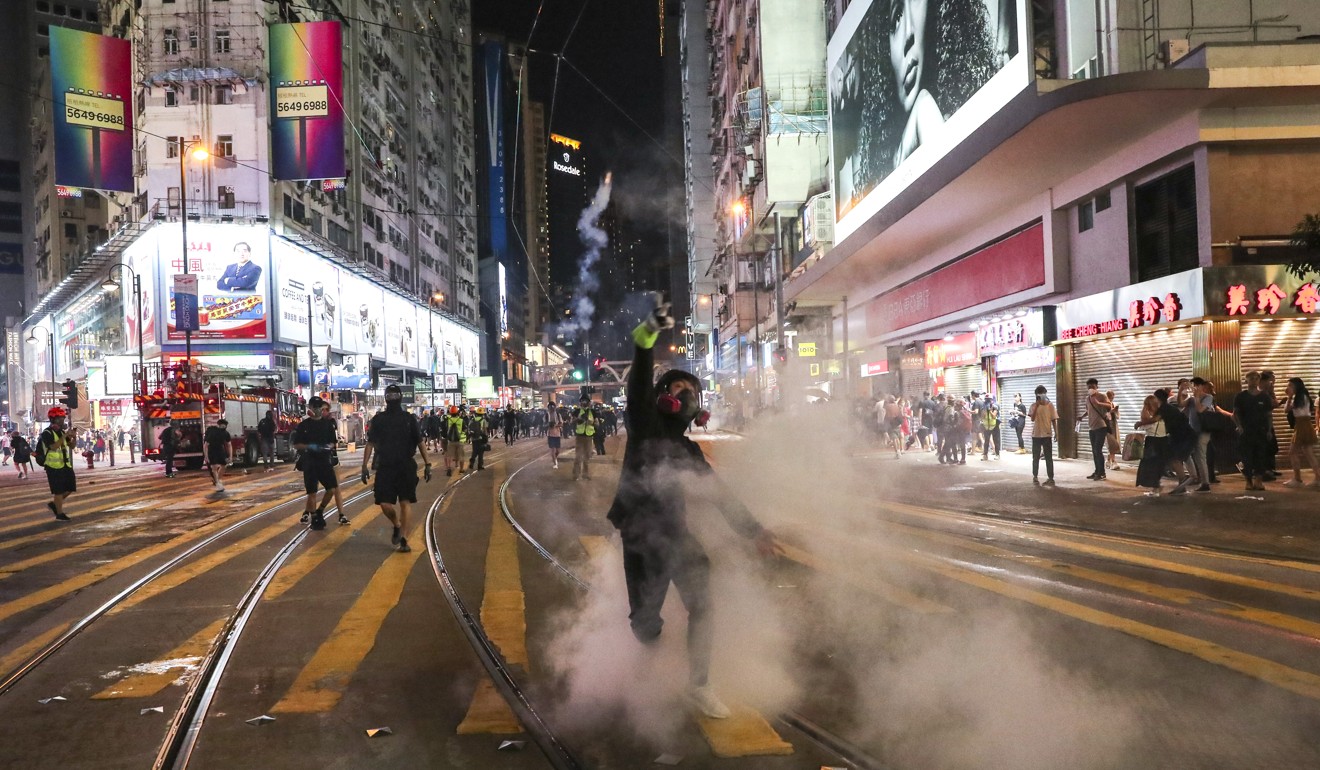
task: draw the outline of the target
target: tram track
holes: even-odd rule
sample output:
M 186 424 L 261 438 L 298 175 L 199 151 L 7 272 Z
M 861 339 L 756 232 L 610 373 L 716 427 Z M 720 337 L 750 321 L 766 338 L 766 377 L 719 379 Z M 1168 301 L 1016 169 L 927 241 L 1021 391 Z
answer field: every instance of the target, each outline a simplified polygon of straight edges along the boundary
M 584 766 L 573 751 L 541 716 L 472 612 L 466 607 L 445 570 L 435 530 L 428 516 L 427 528 L 428 546 L 436 573 L 448 600 L 467 637 L 493 679 L 498 690 L 556 770 L 578 770 Z M 849 767 L 865 770 L 882 770 L 882 765 L 855 745 L 792 709 L 778 714 L 776 720 L 808 738 L 819 748 Z M 510 484 L 521 472 L 543 458 L 537 457 L 525 463 L 507 477 L 499 489 L 498 500 L 503 517 L 523 541 L 548 563 L 561 578 L 583 593 L 590 593 L 591 587 L 533 536 L 513 514 L 508 504 Z

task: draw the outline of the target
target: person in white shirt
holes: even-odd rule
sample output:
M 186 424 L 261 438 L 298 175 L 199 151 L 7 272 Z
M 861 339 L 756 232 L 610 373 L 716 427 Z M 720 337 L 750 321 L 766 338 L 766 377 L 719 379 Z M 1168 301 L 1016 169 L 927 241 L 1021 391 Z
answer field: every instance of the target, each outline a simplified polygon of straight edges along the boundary
M 1047 478 L 1044 484 L 1052 487 L 1055 483 L 1052 450 L 1053 439 L 1057 431 L 1058 412 L 1054 405 L 1048 400 L 1046 387 L 1042 385 L 1036 388 L 1034 401 L 1029 409 L 1029 418 L 1032 422 L 1032 463 L 1033 483 L 1039 484 L 1038 474 L 1040 461 L 1043 455 L 1046 464 Z

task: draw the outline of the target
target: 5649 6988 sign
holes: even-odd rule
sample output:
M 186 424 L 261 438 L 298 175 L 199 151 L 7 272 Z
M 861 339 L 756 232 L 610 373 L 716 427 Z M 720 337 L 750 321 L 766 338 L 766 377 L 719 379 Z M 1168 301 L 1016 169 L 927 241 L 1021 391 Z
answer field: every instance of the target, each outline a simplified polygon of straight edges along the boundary
M 273 25 L 269 28 L 270 44 L 271 150 L 273 177 L 283 180 L 321 180 L 345 177 L 342 49 L 342 30 L 337 20 Z
M 51 92 L 56 104 L 53 117 L 55 161 L 55 184 L 64 187 L 134 192 L 134 182 L 132 170 L 133 124 L 130 41 L 59 27 L 50 27 Z

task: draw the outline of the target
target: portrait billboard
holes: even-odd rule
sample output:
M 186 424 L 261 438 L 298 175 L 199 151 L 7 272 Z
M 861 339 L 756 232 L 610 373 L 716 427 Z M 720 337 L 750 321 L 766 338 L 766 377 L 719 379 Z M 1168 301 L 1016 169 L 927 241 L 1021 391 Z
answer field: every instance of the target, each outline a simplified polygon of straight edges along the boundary
M 388 346 L 385 357 L 386 362 L 392 365 L 420 368 L 420 347 L 419 342 L 417 305 L 411 301 L 391 292 L 385 292 L 386 337 Z
M 159 228 L 152 228 L 125 248 L 123 260 L 140 279 L 142 339 L 145 357 L 153 357 L 159 353 L 159 342 L 157 338 L 155 321 L 157 302 L 157 255 Z M 114 274 L 121 283 L 120 291 L 124 312 L 123 326 L 125 333 L 124 338 L 130 347 L 135 347 L 138 337 L 138 314 L 137 301 L 132 292 L 132 274 L 117 269 Z
M 321 180 L 345 177 L 345 147 L 342 90 L 342 30 L 337 20 L 270 25 L 270 81 L 271 159 L 272 177 L 282 180 Z
M 1031 81 L 1030 46 L 1025 45 L 1027 18 L 1023 0 L 856 0 L 847 9 L 828 45 L 831 146 L 838 241 L 844 238 L 1009 101 Z
M 276 301 L 278 308 L 278 338 L 286 343 L 307 345 L 310 322 L 313 345 L 327 345 L 339 351 L 345 350 L 341 333 L 341 270 L 329 261 L 283 239 L 275 237 L 272 241 L 272 261 L 275 266 Z M 311 316 L 309 321 L 309 295 L 311 299 Z
M 50 36 L 51 94 L 56 106 L 52 111 L 55 160 L 55 185 L 68 187 L 134 192 L 133 159 L 133 122 L 130 41 L 51 25 Z
M 269 341 L 271 317 L 268 232 L 265 228 L 241 225 L 199 223 L 190 225 L 188 231 L 188 272 L 196 276 L 198 287 L 198 331 L 193 332 L 192 339 L 213 342 L 236 342 Z M 160 286 L 173 287 L 173 275 L 183 273 L 184 263 L 180 257 L 181 235 L 178 223 L 157 227 L 159 242 L 158 279 Z M 164 311 L 166 339 L 172 342 L 185 340 L 185 333 L 176 327 L 174 290 L 168 287 Z

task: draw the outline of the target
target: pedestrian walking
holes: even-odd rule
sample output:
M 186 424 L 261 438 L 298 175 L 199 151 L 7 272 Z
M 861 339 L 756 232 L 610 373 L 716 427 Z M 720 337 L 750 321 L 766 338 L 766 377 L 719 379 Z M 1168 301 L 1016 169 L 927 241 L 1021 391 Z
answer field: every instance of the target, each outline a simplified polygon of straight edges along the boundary
M 475 413 L 468 423 L 468 432 L 471 443 L 472 451 L 470 463 L 470 468 L 480 471 L 484 470 L 484 460 L 486 451 L 490 449 L 489 436 L 489 423 L 486 416 L 486 411 L 484 407 L 479 406 L 475 409 Z
M 709 416 L 701 407 L 700 380 L 684 370 L 670 369 L 652 384 L 653 348 L 661 329 L 673 327 L 667 304 L 658 306 L 649 318 L 633 330 L 635 349 L 627 387 L 628 433 L 619 486 L 607 517 L 620 532 L 623 548 L 623 568 L 628 591 L 630 628 L 638 640 L 649 645 L 657 640 L 664 624 L 660 613 L 672 582 L 688 614 L 687 637 L 690 670 L 687 697 L 691 706 L 709 718 L 726 718 L 731 714 L 708 682 L 713 640 L 712 605 L 710 597 L 710 561 L 702 546 L 687 528 L 685 486 L 695 477 L 713 478 L 713 472 L 699 446 L 685 435 L 693 424 L 703 425 Z M 754 541 L 759 554 L 767 557 L 784 553 L 781 545 L 742 504 L 718 487 L 714 495 L 721 513 L 736 532 Z
M 292 438 L 294 448 L 300 452 L 298 467 L 302 472 L 306 497 L 304 511 L 300 520 L 302 524 L 310 523 L 312 530 L 323 530 L 326 524 L 324 516 L 331 498 L 334 499 L 340 526 L 349 524 L 344 509 L 336 471 L 338 438 L 334 421 L 329 416 L 329 404 L 317 395 L 307 402 L 307 416 L 296 426 Z M 324 488 L 319 506 L 316 502 L 318 488 Z
M 1009 419 L 1009 425 L 1015 432 L 1018 446 L 1016 454 L 1027 454 L 1024 442 L 1024 431 L 1028 418 L 1028 409 L 1024 402 L 1021 394 L 1017 393 L 1014 397 L 1014 401 Z
M 1136 481 L 1136 486 L 1148 489 L 1147 496 L 1160 496 L 1161 484 L 1167 462 L 1168 431 L 1159 412 L 1159 400 L 1152 394 L 1144 399 L 1140 418 L 1134 425 L 1134 430 L 1143 430 L 1145 434 L 1142 456 L 1138 466 Z
M 561 436 L 563 421 L 554 400 L 547 402 L 545 423 L 548 449 L 553 468 L 558 469 L 559 465 L 558 461 L 561 447 Z
M 467 441 L 465 421 L 458 406 L 451 406 L 443 424 L 443 436 L 445 440 L 445 463 L 447 476 L 452 476 L 455 468 L 461 473 L 465 459 L 464 454 L 464 447 Z
M 30 474 L 32 469 L 31 464 L 31 445 L 21 433 L 14 431 L 11 437 L 10 441 L 13 452 L 14 465 L 20 479 L 26 479 Z
M 35 455 L 36 462 L 45 469 L 52 500 L 46 504 L 57 520 L 65 521 L 70 520 L 64 510 L 64 503 L 68 496 L 76 491 L 76 476 L 73 466 L 73 446 L 76 439 L 75 431 L 65 432 L 66 409 L 56 406 L 48 411 L 49 426 L 38 437 Z
M 178 430 L 168 423 L 162 430 L 159 436 L 158 447 L 163 464 L 165 477 L 172 478 L 176 475 L 174 468 L 174 458 L 177 453 L 179 442 Z
M 1093 459 L 1094 472 L 1086 478 L 1093 480 L 1102 480 L 1106 479 L 1105 462 L 1105 448 L 1110 430 L 1109 420 L 1113 405 L 1099 390 L 1098 380 L 1090 377 L 1087 381 L 1088 395 L 1086 401 L 1086 419 Z
M 1187 469 L 1187 462 L 1195 447 L 1197 438 L 1183 409 L 1179 408 L 1175 395 L 1168 390 L 1161 388 L 1153 392 L 1159 404 L 1158 410 L 1168 434 L 1167 457 L 1164 470 L 1166 475 L 1171 472 L 1179 482 L 1170 493 L 1176 495 L 1185 494 L 1189 485 L 1198 480 L 1194 472 Z
M 265 465 L 265 472 L 273 471 L 274 451 L 274 444 L 277 427 L 273 410 L 267 410 L 264 416 L 257 424 L 257 429 L 259 449 Z
M 1035 399 L 1029 411 L 1029 416 L 1032 422 L 1032 469 L 1033 483 L 1040 483 L 1038 479 L 1040 462 L 1043 456 L 1046 465 L 1047 479 L 1044 484 L 1050 486 L 1055 485 L 1053 458 L 1053 440 L 1057 432 L 1058 411 L 1047 397 L 1047 388 L 1040 384 L 1035 390 Z
M 575 481 L 581 479 L 590 480 L 590 460 L 593 449 L 593 438 L 597 430 L 597 420 L 591 406 L 591 400 L 589 395 L 583 394 L 580 398 L 578 407 L 575 411 L 573 417 L 575 440 L 575 452 L 573 477 Z
M 511 445 L 515 442 L 517 435 L 518 416 L 515 410 L 511 406 L 505 410 L 504 417 L 504 436 L 506 445 Z
M 386 408 L 371 419 L 367 431 L 367 443 L 364 451 L 361 479 L 364 484 L 368 483 L 372 467 L 372 459 L 376 460 L 376 476 L 373 488 L 375 502 L 393 526 L 391 542 L 401 552 L 411 551 L 407 539 L 410 510 L 410 505 L 417 502 L 416 491 L 418 481 L 415 454 L 420 452 L 424 465 L 424 480 L 430 483 L 432 476 L 431 465 L 417 421 L 411 418 L 402 408 L 402 390 L 396 383 L 385 388 Z
M 227 431 L 228 421 L 222 417 L 216 424 L 206 429 L 203 439 L 206 449 L 206 455 L 212 480 L 215 487 L 215 494 L 222 495 L 227 493 L 223 482 L 225 469 L 232 461 L 232 435 Z
M 1001 435 L 999 407 L 990 395 L 986 394 L 982 402 L 980 426 L 982 438 L 982 461 L 988 461 L 992 443 L 994 448 L 994 456 L 996 460 L 1000 459 L 1001 447 Z
M 1261 373 L 1252 370 L 1245 375 L 1246 386 L 1234 399 L 1233 417 L 1238 434 L 1238 448 L 1247 490 L 1264 491 L 1264 474 L 1268 467 L 1266 456 L 1269 444 L 1270 416 L 1273 406 L 1273 398 L 1260 389 Z
M 883 400 L 881 428 L 884 440 L 892 444 L 896 458 L 901 457 L 903 450 L 902 428 L 903 418 L 902 409 L 896 396 L 888 395 Z
M 1317 436 L 1315 410 L 1315 403 L 1302 379 L 1298 377 L 1289 378 L 1285 392 L 1288 423 L 1293 431 L 1289 455 L 1293 476 L 1289 481 L 1284 482 L 1284 486 L 1297 487 L 1304 485 L 1301 470 L 1302 461 L 1305 460 L 1312 470 L 1313 479 L 1309 486 L 1313 488 L 1320 488 L 1320 455 L 1317 451 Z

